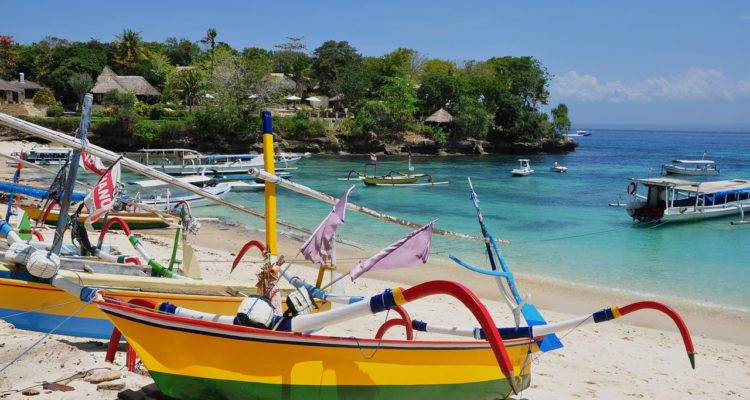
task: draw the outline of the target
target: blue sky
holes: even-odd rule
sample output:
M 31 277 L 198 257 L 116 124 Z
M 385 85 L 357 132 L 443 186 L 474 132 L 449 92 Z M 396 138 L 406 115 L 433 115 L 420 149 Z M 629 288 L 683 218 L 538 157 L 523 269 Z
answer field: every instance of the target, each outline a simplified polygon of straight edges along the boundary
M 74 40 L 98 39 L 109 42 L 125 27 L 141 32 L 145 40 L 163 41 L 168 35 L 199 40 L 210 26 L 218 30 L 218 39 L 238 48 L 254 46 L 268 48 L 285 41 L 284 36 L 302 36 L 311 51 L 327 39 L 347 40 L 364 55 L 379 56 L 400 47 L 414 48 L 427 56 L 459 61 L 507 55 L 538 57 L 554 77 L 550 84 L 551 104 L 568 103 L 572 120 L 576 126 L 599 126 L 650 125 L 657 126 L 750 128 L 750 1 L 639 1 L 616 2 L 594 1 L 416 1 L 285 1 L 281 2 L 221 1 L 134 1 L 124 2 L 88 1 L 8 1 L 1 5 L 4 17 L 0 34 L 10 34 L 21 43 L 31 43 L 48 34 Z

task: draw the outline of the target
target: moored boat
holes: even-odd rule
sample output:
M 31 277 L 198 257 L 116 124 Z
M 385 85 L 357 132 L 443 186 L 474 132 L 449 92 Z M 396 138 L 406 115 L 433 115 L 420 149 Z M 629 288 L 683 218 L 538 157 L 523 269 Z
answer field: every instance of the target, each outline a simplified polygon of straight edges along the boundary
M 62 165 L 66 163 L 70 157 L 72 149 L 66 148 L 36 147 L 30 150 L 10 154 L 15 157 L 19 157 L 28 162 L 39 165 Z M 5 163 L 10 166 L 17 166 L 19 162 L 9 160 Z
M 526 159 L 519 159 L 519 168 L 514 168 L 511 172 L 513 176 L 527 176 L 532 174 L 536 171 L 530 167 L 530 160 Z
M 632 179 L 628 186 L 627 191 L 630 196 L 630 200 L 626 208 L 627 213 L 635 220 L 642 222 L 653 222 L 684 221 L 720 217 L 743 213 L 750 210 L 750 181 L 741 179 L 701 182 L 665 177 Z M 639 187 L 645 188 L 644 194 L 639 194 Z
M 663 164 L 662 167 L 666 174 L 687 175 L 701 176 L 718 175 L 720 172 L 719 168 L 716 166 L 714 161 L 702 159 L 700 160 L 673 160 L 671 164 Z
M 116 217 L 125 221 L 131 229 L 152 229 L 165 228 L 170 225 L 170 220 L 157 213 L 151 212 L 109 212 L 109 218 Z M 38 207 L 27 206 L 22 208 L 32 220 L 40 220 L 45 210 Z M 59 210 L 53 209 L 47 215 L 44 221 L 47 225 L 56 225 L 59 218 Z M 88 213 L 81 213 L 78 217 L 80 223 L 85 223 L 88 218 Z M 102 227 L 104 221 L 98 220 L 92 224 L 94 228 L 98 229 Z M 172 218 L 171 222 L 177 223 L 177 218 Z
M 556 161 L 550 169 L 552 172 L 563 173 L 567 172 L 568 170 L 569 169 L 565 166 L 559 165 L 558 161 L 557 163 Z

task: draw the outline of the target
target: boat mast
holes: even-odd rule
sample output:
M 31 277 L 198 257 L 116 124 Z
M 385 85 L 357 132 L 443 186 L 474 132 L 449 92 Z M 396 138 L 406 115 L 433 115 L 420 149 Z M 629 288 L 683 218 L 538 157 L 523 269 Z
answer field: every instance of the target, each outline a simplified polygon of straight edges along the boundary
M 276 186 L 274 182 L 266 180 L 265 183 L 265 198 L 266 214 L 265 218 L 266 226 L 266 245 L 269 255 L 269 263 L 273 265 L 276 261 L 278 253 L 277 242 L 277 230 L 276 221 L 277 215 Z M 262 111 L 263 135 L 263 147 L 264 169 L 268 174 L 275 175 L 274 156 L 274 142 L 271 111 Z
M 71 200 L 75 186 L 78 167 L 82 148 L 78 148 L 73 150 L 72 154 L 70 158 L 70 162 L 64 195 L 60 209 L 59 217 L 54 236 L 53 245 L 51 251 L 55 254 L 59 255 L 63 242 L 63 237 L 68 221 L 68 214 Z M 76 134 L 76 138 L 80 140 L 85 146 L 93 101 L 93 97 L 90 93 L 85 95 L 79 128 Z

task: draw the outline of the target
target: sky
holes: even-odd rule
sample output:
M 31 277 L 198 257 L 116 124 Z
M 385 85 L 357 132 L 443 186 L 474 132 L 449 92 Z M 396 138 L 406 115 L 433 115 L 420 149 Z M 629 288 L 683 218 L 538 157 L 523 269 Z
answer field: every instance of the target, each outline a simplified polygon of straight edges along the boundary
M 270 48 L 286 41 L 285 36 L 302 37 L 311 51 L 327 40 L 346 40 L 365 56 L 380 56 L 400 47 L 413 48 L 427 57 L 457 61 L 482 60 L 495 56 L 533 56 L 539 60 L 553 77 L 549 83 L 550 107 L 565 102 L 575 127 L 621 127 L 634 126 L 673 127 L 685 129 L 724 128 L 730 130 L 750 130 L 750 2 L 735 0 L 709 1 L 561 1 L 557 0 L 519 1 L 390 1 L 213 1 L 144 1 L 114 2 L 85 0 L 76 2 L 3 0 L 0 7 L 3 18 L 0 34 L 11 35 L 19 43 L 30 44 L 48 35 L 83 41 L 93 38 L 111 42 L 125 27 L 140 32 L 145 41 L 161 41 L 171 36 L 198 41 L 210 27 L 217 29 L 217 39 L 237 48 L 254 47 Z

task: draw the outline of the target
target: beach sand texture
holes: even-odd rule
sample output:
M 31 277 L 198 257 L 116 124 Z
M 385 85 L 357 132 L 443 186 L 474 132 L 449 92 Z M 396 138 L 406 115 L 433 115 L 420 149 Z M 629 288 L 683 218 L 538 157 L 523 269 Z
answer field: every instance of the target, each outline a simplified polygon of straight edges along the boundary
M 666 316 L 648 312 L 606 323 L 589 326 L 560 334 L 566 348 L 539 355 L 534 362 L 531 387 L 514 399 L 558 399 L 581 398 L 620 399 L 645 398 L 674 399 L 697 399 L 750 398 L 750 329 L 746 317 L 704 310 L 675 307 L 684 317 L 692 332 L 697 354 L 697 370 L 691 369 L 678 333 Z M 139 390 L 153 381 L 146 375 L 126 372 L 123 351 L 119 352 L 115 364 L 104 363 L 105 342 L 59 336 L 52 334 L 0 375 L 0 398 L 15 399 L 30 398 L 20 392 L 29 387 L 38 392 L 31 398 L 46 399 L 116 399 L 123 390 Z M 498 301 L 493 282 L 484 277 L 470 275 L 448 264 L 445 259 L 433 259 L 426 265 L 415 269 L 371 274 L 346 285 L 347 294 L 362 295 L 374 294 L 388 287 L 405 286 L 432 279 L 454 279 L 474 289 L 482 298 L 498 324 L 511 325 L 512 320 L 506 306 Z M 250 239 L 264 239 L 262 233 L 205 221 L 199 234 L 189 239 L 195 244 L 204 279 L 214 279 L 253 282 L 261 263 L 256 254 L 250 254 L 230 276 L 230 264 L 240 247 Z M 622 305 L 642 299 L 627 298 L 615 293 L 563 287 L 550 282 L 524 279 L 521 267 L 508 260 L 518 276 L 521 292 L 530 294 L 549 322 L 556 322 L 613 305 Z M 434 297 L 406 305 L 410 314 L 437 324 L 473 326 L 474 322 L 467 310 L 448 298 Z M 21 331 L 0 320 L 0 369 L 44 336 L 39 333 Z M 385 313 L 326 328 L 319 333 L 329 335 L 372 337 L 385 318 Z M 173 232 L 144 231 L 142 239 L 149 252 L 162 261 L 169 258 Z M 86 381 L 84 375 L 107 370 L 117 371 L 122 377 L 108 383 L 117 390 L 108 390 Z M 371 253 L 348 246 L 339 246 L 339 257 L 353 260 L 367 258 Z M 297 240 L 281 236 L 280 253 L 293 258 L 301 243 Z M 313 282 L 317 271 L 300 263 L 289 270 Z M 126 250 L 130 247 L 122 232 L 107 236 L 112 244 Z M 59 382 L 74 389 L 70 391 L 44 389 L 43 382 Z M 405 338 L 401 329 L 391 329 L 387 338 Z M 16 148 L 18 144 L 4 142 L 0 148 L 4 153 Z M 417 338 L 448 338 L 430 334 L 417 333 Z M 51 230 L 45 228 L 44 237 L 51 237 Z

